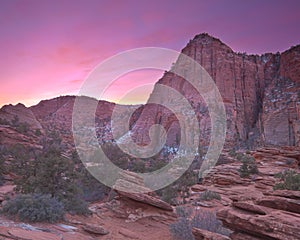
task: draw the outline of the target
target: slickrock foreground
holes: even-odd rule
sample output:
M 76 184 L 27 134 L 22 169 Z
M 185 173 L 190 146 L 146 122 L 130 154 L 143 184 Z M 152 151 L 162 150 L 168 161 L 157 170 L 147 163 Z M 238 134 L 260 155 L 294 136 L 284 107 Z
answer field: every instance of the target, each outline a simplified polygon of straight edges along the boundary
M 283 190 L 273 190 L 273 186 L 280 180 L 274 177 L 274 175 L 283 171 L 291 168 L 299 172 L 300 158 L 300 152 L 298 148 L 288 147 L 284 148 L 262 148 L 252 153 L 258 166 L 259 172 L 257 175 L 246 178 L 241 178 L 238 173 L 239 163 L 221 165 L 214 168 L 208 176 L 204 180 L 203 185 L 196 185 L 191 188 L 195 195 L 207 189 L 218 192 L 222 197 L 221 205 L 215 206 L 218 210 L 217 217 L 222 221 L 224 226 L 229 228 L 234 231 L 229 238 L 234 240 L 261 239 L 300 239 L 300 195 L 299 191 Z M 205 231 L 194 229 L 193 233 L 197 239 L 219 239 L 217 236 L 211 237 L 211 233 L 205 234 Z
M 75 216 L 67 215 L 65 223 L 59 224 L 49 224 L 45 223 L 37 224 L 29 224 L 14 222 L 0 217 L 0 239 L 10 240 L 8 239 L 29 240 L 69 240 L 73 239 L 80 240 L 112 240 L 134 239 L 139 240 L 162 239 L 171 240 L 169 229 L 169 224 L 176 220 L 176 216 L 171 205 L 161 200 L 152 193 L 133 194 L 122 191 L 118 191 L 117 195 L 107 202 L 91 204 L 89 208 L 92 213 L 90 216 Z M 145 190 L 151 191 L 145 187 L 141 178 L 136 174 L 129 172 L 125 172 L 122 179 L 117 182 L 118 186 L 117 189 L 121 189 L 131 184 L 137 184 Z M 0 197 L 2 193 L 10 192 L 13 186 L 4 186 L 0 188 Z
M 280 146 L 299 146 L 297 147 L 276 147 L 262 148 L 252 153 L 260 172 L 247 178 L 240 178 L 238 170 L 241 164 L 237 161 L 224 161 L 223 165 L 216 166 L 202 182 L 192 187 L 189 202 L 195 209 L 205 208 L 218 211 L 218 216 L 233 232 L 229 237 L 234 240 L 277 239 L 300 239 L 300 193 L 295 191 L 281 190 L 273 191 L 273 186 L 279 181 L 274 175 L 287 169 L 294 169 L 299 172 L 300 158 L 300 96 L 299 92 L 300 76 L 300 45 L 291 48 L 285 52 L 273 54 L 251 55 L 236 53 L 228 46 L 217 39 L 204 33 L 194 37 L 181 52 L 196 61 L 209 73 L 218 87 L 225 103 L 227 124 L 226 148 L 253 147 L 270 144 Z M 66 216 L 64 223 L 50 224 L 26 224 L 0 216 L 0 239 L 39 240 L 85 240 L 94 239 L 109 240 L 138 239 L 145 240 L 159 239 L 170 240 L 169 224 L 176 220 L 172 205 L 161 200 L 146 188 L 141 178 L 129 172 L 125 172 L 121 179 L 116 184 L 117 196 L 89 205 L 92 214 L 88 216 Z M 47 140 L 49 133 L 59 132 L 64 156 L 69 157 L 74 149 L 73 131 L 80 133 L 83 140 L 90 140 L 90 134 L 85 134 L 87 129 L 72 129 L 72 118 L 75 96 L 65 96 L 43 101 L 36 105 L 28 108 L 21 104 L 3 106 L 0 110 L 0 141 L 1 149 L 19 144 L 25 147 L 26 151 L 41 150 L 43 140 Z M 179 138 L 186 139 L 192 136 L 190 128 L 181 135 L 178 118 L 168 109 L 152 103 L 140 106 L 119 105 L 118 118 L 123 119 L 124 115 L 137 107 L 130 120 L 130 133 L 121 123 L 117 128 L 125 137 L 130 135 L 136 142 L 144 145 L 150 142 L 149 129 L 154 124 L 161 124 L 168 131 L 166 154 L 173 154 Z M 199 121 L 201 146 L 207 146 L 211 129 L 211 123 L 207 106 L 199 94 L 188 82 L 167 70 L 157 83 L 174 88 L 191 104 Z M 96 103 L 95 124 L 97 136 L 100 144 L 110 143 L 114 140 L 120 142 L 123 138 L 113 139 L 111 123 L 111 116 L 117 104 L 80 97 L 89 103 Z M 5 185 L 0 187 L 0 203 L 6 201 L 6 197 L 15 195 L 12 184 L 14 173 L 9 172 L 2 176 Z M 182 106 L 166 92 L 160 92 L 156 84 L 148 102 L 159 99 L 177 106 Z M 229 239 L 227 237 L 199 229 L 192 229 L 196 239 Z M 204 190 L 212 190 L 221 195 L 221 200 L 206 202 L 198 198 Z M 143 193 L 129 193 L 125 191 L 133 185 L 140 188 Z M 5 163 L 10 164 L 10 155 L 9 149 L 6 153 Z M 180 114 L 189 115 L 184 107 Z M 79 120 L 86 122 L 84 113 Z M 81 144 L 78 149 L 85 150 L 85 145 Z

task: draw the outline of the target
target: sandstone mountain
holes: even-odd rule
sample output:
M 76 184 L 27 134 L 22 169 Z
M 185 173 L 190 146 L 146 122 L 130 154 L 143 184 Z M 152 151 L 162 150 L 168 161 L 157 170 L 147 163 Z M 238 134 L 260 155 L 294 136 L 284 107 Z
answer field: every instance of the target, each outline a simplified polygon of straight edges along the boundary
M 212 36 L 204 33 L 195 36 L 181 52 L 196 60 L 206 70 L 215 82 L 222 96 L 226 108 L 227 122 L 227 145 L 250 147 L 264 145 L 281 145 L 300 146 L 300 141 L 300 56 L 300 45 L 293 47 L 282 53 L 268 53 L 260 55 L 248 55 L 244 53 L 236 53 L 228 46 Z M 73 146 L 71 133 L 72 125 L 72 113 L 75 97 L 66 96 L 43 101 L 36 105 L 28 108 L 21 104 L 15 106 L 9 105 L 3 107 L 0 111 L 0 119 L 10 122 L 17 116 L 18 121 L 27 123 L 31 129 L 51 130 L 55 129 L 63 134 L 67 143 Z M 178 118 L 169 110 L 161 106 L 153 104 L 146 104 L 137 110 L 131 120 L 132 131 L 131 135 L 137 143 L 144 145 L 149 142 L 148 129 L 155 123 L 161 123 L 168 132 L 167 145 L 177 145 L 180 135 Z M 157 83 L 171 87 L 181 93 L 190 103 L 195 111 L 200 123 L 200 142 L 207 146 L 211 128 L 209 113 L 206 105 L 202 98 L 188 82 L 171 72 L 166 72 Z M 112 140 L 110 121 L 111 114 L 116 104 L 103 101 L 99 101 L 96 116 L 97 129 L 100 141 Z M 148 101 L 154 98 L 168 98 L 167 94 L 160 94 L 156 85 Z M 122 106 L 125 112 L 130 110 L 130 106 Z M 6 131 L 2 123 L 1 131 Z
M 190 41 L 182 52 L 198 62 L 210 75 L 218 87 L 226 107 L 227 123 L 227 135 L 225 149 L 222 153 L 219 163 L 200 183 L 188 188 L 188 196 L 176 191 L 175 203 L 167 203 L 160 199 L 158 193 L 131 194 L 121 190 L 129 180 L 146 188 L 139 177 L 129 171 L 123 176 L 125 181 L 117 181 L 118 191 L 112 191 L 102 199 L 89 205 L 91 216 L 67 215 L 64 222 L 55 224 L 41 223 L 29 225 L 0 216 L 0 238 L 7 239 L 163 239 L 171 239 L 168 225 L 176 221 L 175 207 L 171 205 L 190 207 L 195 211 L 200 211 L 208 207 L 210 212 L 218 211 L 217 217 L 232 231 L 229 237 L 196 228 L 192 229 L 196 239 L 299 239 L 300 197 L 298 191 L 286 190 L 274 190 L 273 186 L 281 181 L 275 176 L 291 168 L 299 174 L 300 158 L 300 44 L 282 53 L 268 53 L 261 55 L 248 55 L 244 53 L 237 53 L 219 40 L 207 34 L 200 34 Z M 8 166 L 13 160 L 8 148 L 19 143 L 29 150 L 43 148 L 43 142 L 57 135 L 61 138 L 60 146 L 63 151 L 62 156 L 70 159 L 74 146 L 72 131 L 72 118 L 75 96 L 65 96 L 43 101 L 36 105 L 28 108 L 21 104 L 4 106 L 0 110 L 0 152 Z M 171 147 L 178 145 L 180 139 L 186 137 L 181 134 L 179 121 L 174 113 L 165 107 L 149 103 L 155 98 L 170 101 L 169 94 L 160 92 L 158 85 L 161 84 L 173 88 L 189 101 L 199 119 L 201 147 L 207 146 L 211 129 L 209 112 L 204 100 L 190 84 L 182 78 L 168 70 L 157 83 L 146 105 L 136 106 L 119 106 L 117 115 L 121 120 L 124 114 L 136 109 L 130 120 L 130 134 L 126 133 L 123 125 L 117 126 L 124 136 L 131 136 L 138 143 L 142 145 L 149 143 L 149 129 L 154 124 L 162 124 L 168 132 L 167 145 Z M 96 103 L 95 123 L 99 144 L 110 143 L 121 139 L 113 139 L 111 121 L 111 116 L 117 104 L 85 97 L 80 97 L 91 103 Z M 234 151 L 235 157 L 231 154 L 232 148 L 254 148 L 264 145 L 274 145 L 249 151 L 258 167 L 258 173 L 245 178 L 240 176 L 239 172 L 242 162 L 238 158 L 239 151 Z M 5 172 L 0 190 L 0 203 L 4 204 L 7 198 L 15 195 L 13 181 L 17 176 L 10 172 Z M 201 197 L 206 190 L 218 193 L 222 198 L 210 202 L 204 201 Z M 169 154 L 175 149 L 166 148 Z M 169 155 L 163 155 L 167 160 Z
M 227 120 L 227 144 L 232 143 L 250 146 L 254 146 L 266 144 L 299 146 L 300 120 L 300 45 L 293 47 L 282 53 L 268 53 L 260 55 L 248 55 L 244 53 L 235 53 L 231 48 L 215 38 L 204 33 L 197 36 L 186 45 L 182 52 L 196 61 L 206 70 L 215 82 L 222 96 L 226 108 Z M 170 72 L 166 72 L 157 83 L 171 87 L 180 92 L 191 104 L 194 108 L 200 121 L 201 139 L 206 139 L 211 127 L 206 105 L 192 86 L 182 78 Z M 169 142 L 175 142 L 176 134 L 172 128 L 178 128 L 176 120 L 168 111 L 159 106 L 146 105 L 135 126 L 136 132 L 135 139 L 142 144 L 150 140 L 145 133 L 153 123 L 162 123 L 166 128 L 170 129 Z M 165 94 L 161 94 L 156 86 L 149 98 L 169 98 Z

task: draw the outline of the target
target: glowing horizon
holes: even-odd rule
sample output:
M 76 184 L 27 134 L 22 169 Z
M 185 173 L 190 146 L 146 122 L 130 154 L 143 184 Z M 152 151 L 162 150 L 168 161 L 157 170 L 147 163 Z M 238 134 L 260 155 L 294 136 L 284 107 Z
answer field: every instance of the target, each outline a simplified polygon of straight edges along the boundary
M 284 51 L 293 45 L 299 44 L 300 34 L 298 30 L 300 23 L 300 1 L 292 1 L 262 2 L 257 0 L 249 2 L 232 1 L 215 1 L 205 2 L 193 0 L 186 3 L 176 4 L 172 1 L 159 1 L 150 3 L 146 1 L 133 2 L 127 1 L 103 1 L 91 0 L 87 2 L 82 0 L 71 1 L 65 0 L 58 2 L 33 0 L 29 1 L 13 0 L 1 0 L 0 5 L 0 51 L 2 55 L 0 59 L 0 79 L 1 83 L 0 96 L 0 105 L 22 103 L 28 106 L 36 104 L 41 100 L 48 99 L 63 95 L 76 95 L 85 79 L 94 67 L 107 58 L 120 52 L 134 48 L 152 46 L 169 48 L 179 51 L 197 34 L 207 32 L 211 35 L 217 37 L 235 51 L 257 54 L 268 52 Z M 146 72 L 132 73 L 117 80 L 105 96 L 106 101 L 116 101 L 127 92 L 138 84 L 147 86 L 139 91 L 135 90 L 130 98 L 126 98 L 127 103 L 142 103 L 146 101 L 154 84 L 162 76 L 162 72 Z

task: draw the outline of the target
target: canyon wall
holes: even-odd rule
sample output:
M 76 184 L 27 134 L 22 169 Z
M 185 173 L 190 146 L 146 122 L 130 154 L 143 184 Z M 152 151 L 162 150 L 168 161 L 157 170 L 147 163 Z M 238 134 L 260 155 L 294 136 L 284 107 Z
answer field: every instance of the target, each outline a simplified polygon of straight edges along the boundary
M 300 46 L 293 47 L 285 52 L 276 54 L 268 53 L 261 55 L 248 55 L 244 53 L 236 53 L 229 47 L 217 39 L 206 34 L 200 34 L 188 43 L 182 52 L 196 61 L 205 69 L 215 82 L 222 96 L 227 116 L 227 145 L 251 147 L 264 144 L 279 145 L 294 145 L 299 146 L 300 114 Z M 158 84 L 168 86 L 176 90 L 189 101 L 195 111 L 200 123 L 200 141 L 205 145 L 210 134 L 211 127 L 208 109 L 205 103 L 197 91 L 193 88 L 189 82 L 171 72 L 165 72 L 164 76 L 157 83 L 150 97 L 149 102 L 158 97 L 166 102 L 174 102 L 174 104 L 181 104 L 175 99 L 171 99 L 167 92 L 159 90 Z M 176 144 L 179 133 L 178 121 L 165 109 L 160 106 L 146 105 L 134 127 L 132 136 L 141 144 L 147 144 L 150 140 L 148 134 L 149 127 L 155 123 L 160 123 L 169 131 L 168 144 Z
M 227 124 L 226 143 L 227 147 L 253 147 L 263 145 L 281 145 L 300 146 L 300 45 L 292 47 L 283 53 L 268 53 L 260 55 L 248 55 L 244 53 L 237 53 L 218 39 L 204 33 L 196 36 L 183 48 L 182 53 L 193 59 L 204 68 L 216 84 L 222 97 L 226 110 Z M 211 130 L 211 121 L 208 107 L 199 93 L 188 81 L 170 71 L 166 71 L 156 84 L 147 104 L 139 107 L 132 117 L 130 123 L 130 133 L 124 133 L 125 126 L 118 126 L 121 132 L 133 138 L 139 145 L 146 145 L 150 142 L 149 131 L 152 124 L 162 124 L 168 132 L 167 141 L 167 146 L 178 146 L 181 139 L 193 137 L 193 129 L 189 129 L 189 122 L 184 122 L 188 130 L 181 132 L 178 116 L 167 107 L 151 103 L 157 100 L 180 109 L 181 116 L 186 116 L 190 114 L 189 110 L 181 105 L 183 98 L 188 100 L 198 119 L 200 130 L 200 145 L 206 147 L 209 142 Z M 28 108 L 21 104 L 15 106 L 9 105 L 3 107 L 0 111 L 0 118 L 4 120 L 0 124 L 3 131 L 10 126 L 5 126 L 5 122 L 11 122 L 17 115 L 20 122 L 27 122 L 32 129 L 40 129 L 44 132 L 54 130 L 60 131 L 68 143 L 73 145 L 72 130 L 72 114 L 75 96 L 65 96 L 43 101 L 35 106 Z M 111 127 L 111 115 L 116 105 L 105 101 L 99 101 L 96 113 L 96 122 L 97 132 L 100 142 L 112 140 Z M 171 96 L 171 91 L 160 90 L 161 85 L 169 87 L 179 92 L 181 96 L 176 99 Z M 177 59 L 172 68 L 176 67 L 183 68 L 185 74 L 194 74 L 193 69 L 184 69 L 184 65 Z M 134 106 L 121 106 L 120 118 Z

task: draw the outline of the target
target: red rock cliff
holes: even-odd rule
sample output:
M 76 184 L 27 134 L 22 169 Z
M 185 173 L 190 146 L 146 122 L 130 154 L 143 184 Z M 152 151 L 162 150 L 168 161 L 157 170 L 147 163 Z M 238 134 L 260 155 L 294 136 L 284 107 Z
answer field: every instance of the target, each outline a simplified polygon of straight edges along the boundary
M 248 55 L 244 53 L 236 53 L 229 47 L 217 39 L 206 34 L 200 34 L 188 43 L 182 52 L 195 60 L 208 72 L 215 82 L 223 98 L 227 115 L 227 144 L 247 144 L 252 146 L 259 144 L 290 145 L 299 145 L 299 137 L 300 125 L 299 121 L 300 105 L 300 92 L 299 88 L 300 78 L 300 46 L 294 47 L 283 53 L 256 55 Z M 169 131 L 168 142 L 175 143 L 178 136 L 178 121 L 166 110 L 158 106 L 146 105 L 140 117 L 134 126 L 132 135 L 139 144 L 147 144 L 149 140 L 148 131 L 150 126 L 155 123 L 161 123 Z M 209 116 L 206 105 L 197 92 L 189 83 L 180 77 L 167 71 L 158 83 L 171 87 L 180 92 L 191 104 L 195 110 L 200 123 L 201 135 L 201 141 L 205 143 L 211 129 Z M 160 93 L 156 85 L 150 98 L 163 98 L 170 100 L 167 93 Z

